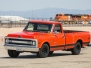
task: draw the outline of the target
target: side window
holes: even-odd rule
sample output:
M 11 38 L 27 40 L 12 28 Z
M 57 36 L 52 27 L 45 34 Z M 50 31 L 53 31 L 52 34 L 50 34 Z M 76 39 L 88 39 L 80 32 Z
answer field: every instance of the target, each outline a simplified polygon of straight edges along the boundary
M 54 30 L 54 32 L 58 32 L 62 33 L 62 28 L 61 30 L 60 24 L 56 24 L 58 25 L 55 25 Z

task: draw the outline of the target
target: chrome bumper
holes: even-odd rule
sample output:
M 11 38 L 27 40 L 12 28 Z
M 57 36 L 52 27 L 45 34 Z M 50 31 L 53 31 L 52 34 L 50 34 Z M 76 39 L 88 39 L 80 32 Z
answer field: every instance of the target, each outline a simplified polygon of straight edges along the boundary
M 10 50 L 23 51 L 27 51 L 34 52 L 38 52 L 39 50 L 39 48 L 37 48 L 25 47 L 13 46 L 5 46 L 4 44 L 5 49 Z

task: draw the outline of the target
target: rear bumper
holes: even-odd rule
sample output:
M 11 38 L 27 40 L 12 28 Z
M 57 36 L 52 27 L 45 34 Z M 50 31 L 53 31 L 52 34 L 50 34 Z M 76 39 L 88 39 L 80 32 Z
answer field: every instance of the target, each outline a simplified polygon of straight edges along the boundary
M 24 51 L 37 52 L 39 51 L 39 48 L 35 48 L 25 47 L 13 46 L 3 46 L 6 48 L 4 49 L 11 50 L 22 51 L 20 52 Z

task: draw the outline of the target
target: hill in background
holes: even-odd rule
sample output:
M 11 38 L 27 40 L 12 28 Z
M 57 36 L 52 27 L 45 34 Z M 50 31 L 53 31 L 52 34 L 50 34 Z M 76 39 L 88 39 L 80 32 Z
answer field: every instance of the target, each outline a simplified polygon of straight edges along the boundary
M 0 16 L 5 15 L 12 15 L 10 16 L 15 15 L 16 15 L 28 18 L 30 17 L 30 18 L 34 17 L 35 18 L 48 18 L 53 17 L 54 18 L 57 13 L 63 13 L 76 14 L 91 14 L 91 9 L 83 10 L 76 9 L 74 10 L 68 9 L 64 9 L 60 8 L 62 9 L 58 8 L 45 8 L 43 9 L 34 10 L 28 11 L 0 11 Z

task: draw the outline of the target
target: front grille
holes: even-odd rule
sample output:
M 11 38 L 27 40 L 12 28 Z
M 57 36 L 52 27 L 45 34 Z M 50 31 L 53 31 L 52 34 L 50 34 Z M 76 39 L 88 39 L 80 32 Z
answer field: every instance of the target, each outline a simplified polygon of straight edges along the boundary
M 21 45 L 32 45 L 30 44 L 18 43 L 9 42 L 9 44 Z
M 31 41 L 33 40 L 23 39 L 17 39 L 13 38 L 9 38 L 7 39 L 12 40 L 23 41 Z
M 19 45 L 23 46 L 27 45 L 25 46 L 35 46 L 31 44 L 33 43 L 32 42 L 35 40 L 24 39 L 20 39 L 10 38 L 5 38 L 8 39 L 8 42 L 4 42 L 7 44 L 19 46 Z

